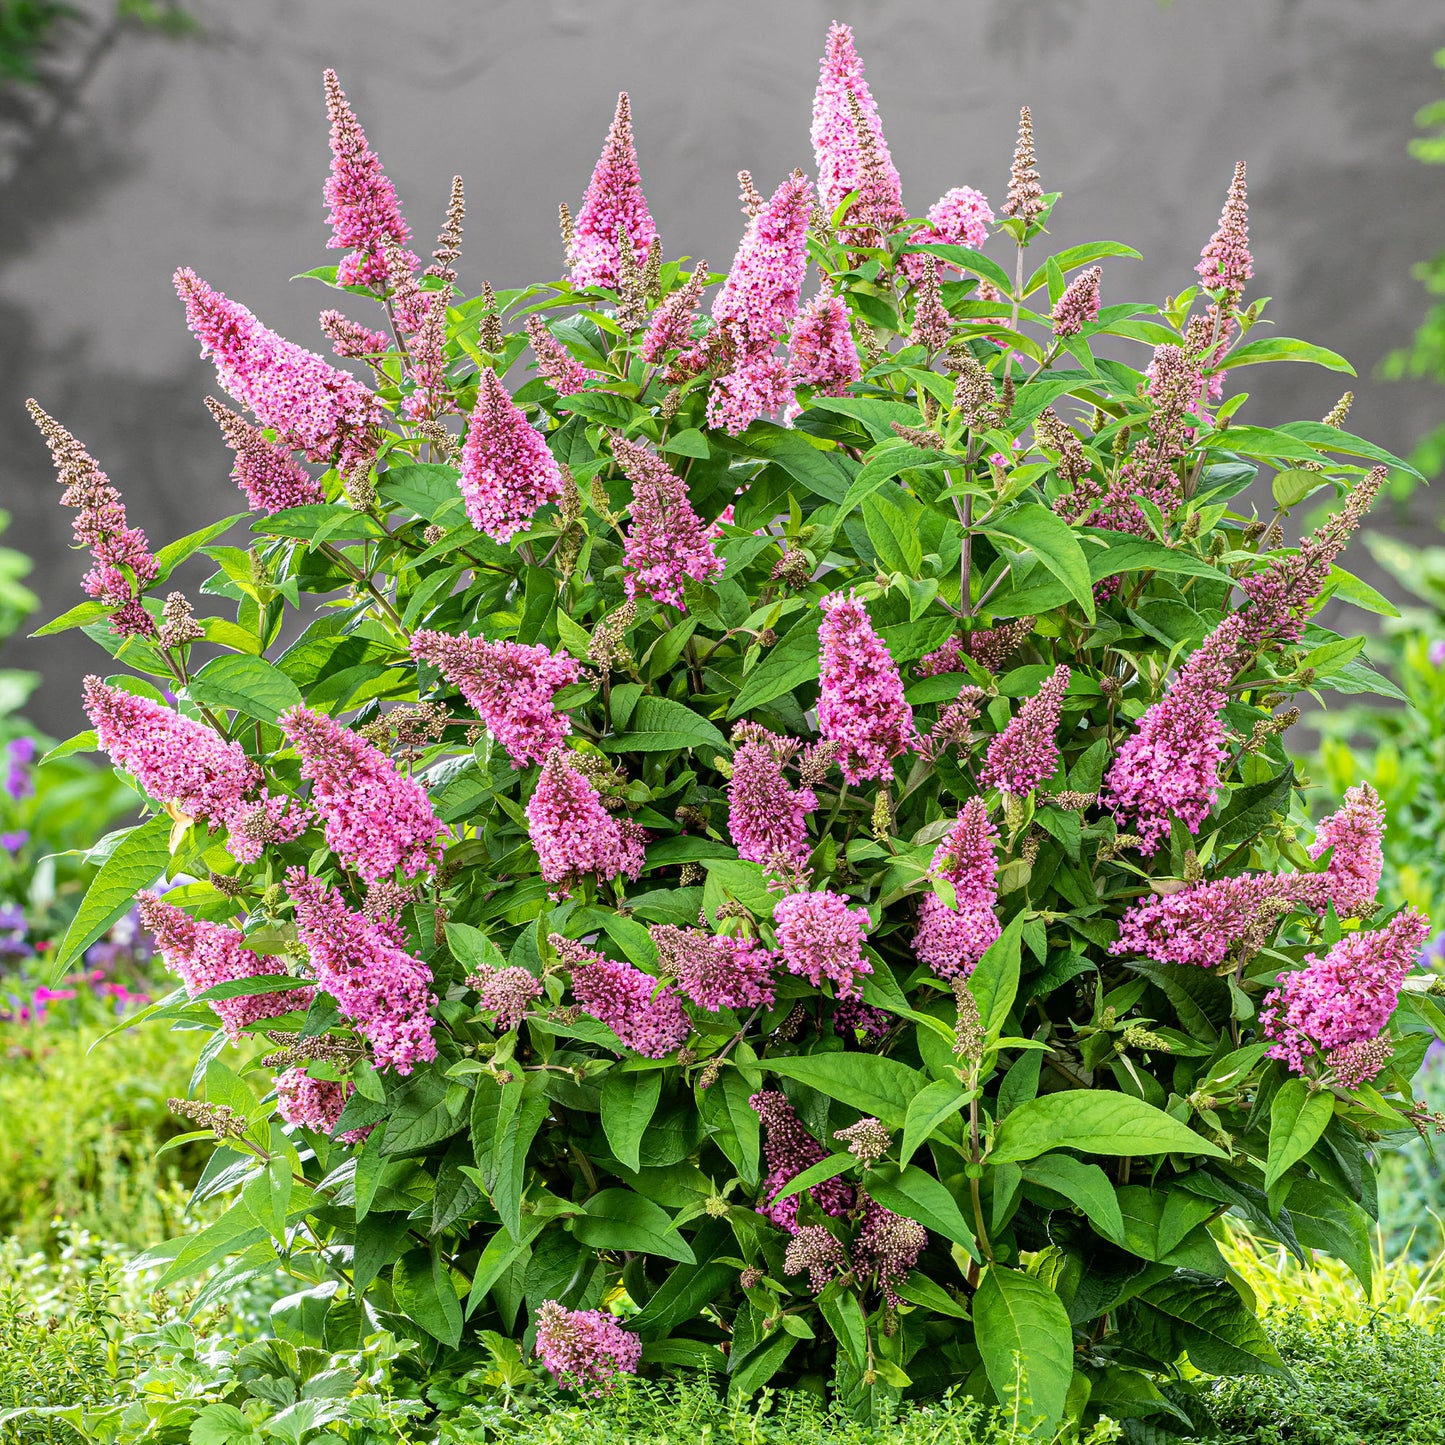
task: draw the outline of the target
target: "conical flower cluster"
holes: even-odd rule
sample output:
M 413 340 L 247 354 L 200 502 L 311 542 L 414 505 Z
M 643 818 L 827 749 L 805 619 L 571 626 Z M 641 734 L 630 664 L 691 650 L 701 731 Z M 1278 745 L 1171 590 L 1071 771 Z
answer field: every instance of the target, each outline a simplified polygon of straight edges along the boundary
M 629 570 L 624 582 L 628 597 L 640 593 L 685 611 L 684 589 L 687 578 L 705 586 L 723 573 L 725 563 L 716 553 L 715 542 L 691 505 L 685 484 L 653 450 L 613 434 L 612 452 L 623 472 L 633 484 L 628 526 L 624 541 L 624 558 Z
M 580 1008 L 612 1029 L 622 1044 L 647 1058 L 662 1058 L 674 1053 L 686 1042 L 691 1026 L 680 999 L 672 988 L 630 964 L 609 959 L 581 944 L 554 934 L 549 941 L 570 970 L 572 994 Z
M 844 394 L 849 386 L 860 378 L 862 370 L 856 344 L 853 338 L 846 305 L 842 298 L 821 290 L 801 311 L 793 328 L 789 344 L 789 361 L 794 385 L 811 385 L 819 395 L 835 396 Z
M 310 805 L 322 818 L 328 846 L 368 884 L 390 879 L 398 867 L 410 878 L 433 869 L 444 828 L 436 817 L 423 787 L 401 774 L 380 749 L 337 721 L 300 705 L 282 714 L 278 724 L 300 757 L 302 776 L 312 782 Z
M 901 677 L 881 638 L 873 628 L 862 602 L 850 594 L 834 593 L 821 602 L 825 617 L 820 630 L 820 694 L 818 712 L 821 735 L 839 745 L 839 764 L 847 782 L 855 785 L 870 778 L 883 779 L 892 775 L 891 760 L 910 748 L 915 735 L 912 710 L 906 701 Z
M 625 873 L 635 878 L 642 862 L 634 839 L 629 839 L 617 821 L 608 813 L 591 781 L 569 763 L 565 752 L 558 746 L 548 754 L 526 811 L 531 841 L 537 853 L 542 876 L 550 883 L 562 886 L 584 873 L 594 873 L 604 880 Z
M 641 1361 L 642 1340 L 622 1327 L 613 1317 L 598 1310 L 567 1310 L 554 1300 L 546 1300 L 536 1311 L 535 1353 L 560 1387 L 591 1396 L 600 1396 L 613 1389 L 619 1375 L 635 1374 Z
M 797 745 L 752 723 L 741 723 L 734 730 L 735 753 L 727 791 L 729 832 L 741 858 L 763 865 L 777 874 L 797 874 L 806 868 L 812 848 L 807 835 L 807 815 L 817 807 L 817 798 L 810 787 L 793 788 L 784 777 L 783 764 L 797 749 Z
M 291 448 L 302 451 L 311 461 L 335 462 L 343 471 L 372 455 L 381 414 L 375 396 L 351 376 L 265 327 L 247 308 L 211 288 L 193 271 L 184 267 L 175 273 L 175 287 L 186 308 L 188 325 L 216 367 L 219 384 Z
M 387 243 L 405 249 L 412 234 L 402 215 L 396 191 L 368 142 L 333 69 L 323 73 L 327 107 L 331 124 L 330 143 L 333 157 L 330 176 L 323 191 L 333 232 L 327 248 L 350 250 L 337 269 L 337 282 L 341 285 L 385 286 L 391 278 L 386 255 Z M 419 260 L 405 251 L 408 266 L 414 270 Z
M 568 258 L 571 284 L 575 287 L 597 286 L 615 289 L 623 273 L 618 234 L 624 231 L 637 266 L 642 265 L 658 234 L 642 190 L 628 94 L 619 94 L 615 115 L 584 199 L 573 226 L 573 236 Z
M 1069 667 L 1060 664 L 1032 698 L 1027 699 L 1008 725 L 991 741 L 980 777 L 981 786 L 1017 796 L 1023 796 L 1051 777 L 1058 765 L 1059 753 L 1057 734 L 1062 714 L 1062 704 L 1071 676 Z
M 1217 231 L 1203 249 L 1196 271 L 1207 291 L 1226 291 L 1230 303 L 1238 302 L 1246 282 L 1253 277 L 1253 260 L 1249 249 L 1247 192 L 1245 162 L 1237 162 Z
M 544 760 L 552 749 L 559 746 L 571 729 L 570 717 L 554 708 L 555 693 L 580 679 L 578 663 L 565 653 L 554 653 L 544 646 L 419 630 L 411 636 L 412 657 L 436 666 L 462 696 L 509 755 L 515 767 Z
M 236 455 L 231 477 L 245 494 L 250 510 L 272 513 L 292 507 L 324 501 L 324 493 L 319 483 L 298 464 L 288 448 L 268 440 L 261 430 L 214 399 L 207 397 L 206 404 L 221 430 L 226 443 Z
M 918 928 L 914 936 L 914 953 L 945 980 L 968 975 L 999 935 L 1001 929 L 994 909 L 997 901 L 996 833 L 981 798 L 969 798 L 952 827 L 935 852 L 930 871 L 953 886 L 954 902 L 952 908 L 934 892 L 925 895 L 920 905 Z
M 460 485 L 469 520 L 480 531 L 502 544 L 526 529 L 539 508 L 563 495 L 561 472 L 543 437 L 535 430 L 490 368 L 480 374 L 477 399 L 463 448 Z
M 825 890 L 788 894 L 775 905 L 774 925 L 783 963 L 789 972 L 808 979 L 816 988 L 825 977 L 834 983 L 838 998 L 858 997 L 861 992 L 861 977 L 873 973 L 873 965 L 863 954 L 862 947 L 869 928 L 868 909 L 847 907 L 847 897 Z

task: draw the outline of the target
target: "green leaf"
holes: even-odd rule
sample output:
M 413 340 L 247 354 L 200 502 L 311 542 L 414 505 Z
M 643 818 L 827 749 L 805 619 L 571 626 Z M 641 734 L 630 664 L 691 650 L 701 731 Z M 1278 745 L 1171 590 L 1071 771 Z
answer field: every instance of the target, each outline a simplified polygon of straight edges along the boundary
M 52 981 L 61 977 L 78 957 L 130 908 L 137 892 L 155 883 L 169 863 L 172 820 L 163 813 L 126 832 L 94 877 L 50 967 Z
M 771 1203 L 794 1196 L 813 1186 L 830 1180 L 845 1172 L 859 1161 L 847 1150 L 824 1158 L 798 1174 L 773 1196 Z
M 1029 1162 L 1023 1168 L 1024 1179 L 1062 1195 L 1081 1210 L 1106 1238 L 1120 1245 L 1124 1239 L 1124 1222 L 1113 1185 L 1100 1167 L 1063 1154 L 1050 1153 Z
M 678 1264 L 648 1300 L 642 1311 L 628 1323 L 640 1335 L 663 1334 L 695 1318 L 705 1306 L 736 1279 L 736 1267 L 721 1261 L 737 1248 L 732 1233 L 724 1222 L 708 1220 L 691 1243 L 696 1257 L 694 1262 Z
M 242 654 L 226 654 L 213 659 L 191 678 L 188 689 L 191 699 L 199 705 L 235 710 L 269 723 L 275 723 L 282 712 L 301 704 L 302 696 L 295 682 L 278 668 L 258 657 Z
M 914 504 L 914 515 L 910 515 L 901 498 L 880 492 L 870 496 L 863 503 L 863 514 L 868 535 L 887 571 L 916 577 L 922 566 L 922 546 L 916 514 L 920 509 Z
M 703 460 L 707 460 L 710 454 L 706 438 L 702 432 L 695 428 L 690 428 L 671 435 L 659 446 L 664 452 Z
M 741 1357 L 729 1357 L 729 1369 L 734 1372 L 730 1378 L 730 1392 L 744 1399 L 768 1383 L 782 1366 L 798 1341 L 797 1337 L 780 1328 L 770 1335 L 764 1344 Z
M 1286 509 L 1294 507 L 1318 489 L 1329 484 L 1327 478 L 1320 472 L 1301 469 L 1289 469 L 1277 473 L 1271 484 L 1272 496 L 1277 506 Z
M 725 748 L 728 744 L 719 729 L 684 703 L 663 697 L 643 695 L 630 716 L 627 733 L 602 739 L 600 746 L 608 752 L 644 752 L 677 751 L 700 747 Z
M 462 1306 L 452 1282 L 450 1270 L 436 1245 L 430 1251 L 418 1249 L 410 1251 L 397 1260 L 393 1272 L 392 1287 L 397 1310 L 449 1348 L 455 1348 L 459 1344 L 463 1322 Z
M 869 1171 L 867 1185 L 868 1194 L 893 1212 L 913 1219 L 964 1248 L 972 1258 L 977 1258 L 973 1231 L 963 1216 L 953 1195 L 943 1183 L 917 1166 L 910 1165 L 902 1170 L 892 1165 L 878 1165 Z
M 636 1171 L 640 1168 L 639 1151 L 642 1138 L 656 1110 L 661 1091 L 662 1073 L 656 1069 L 627 1073 L 615 1067 L 605 1075 L 601 1091 L 601 1118 L 604 1131 L 615 1156 L 629 1170 Z
M 899 1161 L 906 1166 L 914 1153 L 933 1133 L 936 1128 L 966 1105 L 968 1096 L 956 1080 L 945 1079 L 932 1082 L 910 1101 L 905 1121 Z
M 1188 1352 L 1191 1362 L 1204 1373 L 1219 1375 L 1259 1374 L 1284 1375 L 1288 1373 L 1263 1328 L 1229 1283 L 1182 1270 L 1143 1292 L 1133 1304 L 1144 1313 L 1155 1313 L 1169 1326 L 1177 1343 Z
M 1322 1180 L 1306 1177 L 1291 1180 L 1286 1205 L 1298 1241 L 1307 1248 L 1323 1250 L 1341 1260 L 1359 1280 L 1367 1298 L 1372 1296 L 1372 1222 L 1360 1205 Z
M 154 556 L 158 567 L 158 574 L 151 586 L 157 586 L 166 581 L 175 567 L 221 535 L 233 525 L 247 517 L 249 513 L 236 514 L 209 525 L 161 548 Z
M 696 1257 L 685 1239 L 673 1229 L 670 1216 L 658 1205 L 631 1190 L 616 1188 L 601 1191 L 586 1201 L 586 1213 L 571 1220 L 572 1232 L 579 1241 L 596 1249 L 637 1251 L 689 1264 L 696 1263 Z
M 1423 481 L 1424 477 L 1414 466 L 1371 442 L 1320 422 L 1300 421 L 1286 424 L 1276 429 L 1278 433 L 1307 442 L 1321 451 L 1357 456 L 1404 471 Z M 1236 432 L 1232 428 L 1225 435 L 1231 439 Z
M 770 1057 L 762 1061 L 764 1067 L 781 1076 L 792 1079 L 878 1119 L 889 1129 L 902 1129 L 912 1097 L 924 1087 L 925 1079 L 917 1071 L 895 1059 L 866 1053 L 821 1053 L 794 1057 Z
M 1293 1076 L 1276 1091 L 1270 1104 L 1270 1124 L 1268 1157 L 1264 1186 L 1268 1191 L 1295 1164 L 1304 1158 L 1319 1140 L 1334 1114 L 1334 1096 L 1327 1090 L 1310 1091 L 1302 1079 Z
M 469 973 L 476 973 L 485 968 L 501 968 L 506 966 L 506 960 L 495 943 L 481 930 L 463 923 L 448 921 L 445 926 L 446 940 L 453 954 Z
M 1021 940 L 1026 918 L 1022 910 L 1011 921 L 985 953 L 967 981 L 978 1007 L 987 1042 L 995 1041 L 1001 1034 L 1017 995 L 1021 963 Z
M 99 602 L 89 601 L 81 603 L 37 629 L 30 636 L 36 638 L 57 634 L 73 628 L 87 626 L 102 620 L 110 615 L 111 609 Z
M 735 719 L 751 709 L 760 707 L 806 683 L 818 679 L 820 666 L 818 632 L 823 617 L 820 612 L 810 611 L 766 654 L 761 662 L 750 672 L 728 711 L 728 719 Z
M 990 1383 L 1001 1403 L 1021 1397 L 1026 1406 L 1020 1413 L 1026 1418 L 1038 1415 L 1044 1430 L 1051 1433 L 1062 1418 L 1073 1374 L 1073 1339 L 1068 1313 L 1058 1295 L 1040 1280 L 1016 1270 L 994 1264 L 988 1267 L 973 1299 L 975 1338 Z
M 1089 556 L 1090 577 L 1096 582 L 1108 576 L 1151 570 L 1166 574 L 1198 576 L 1223 581 L 1229 581 L 1228 575 L 1182 548 L 1168 547 L 1149 539 L 1123 536 L 1117 533 L 1104 533 L 1104 537 L 1110 539 L 1107 548 L 1091 549 Z
M 901 1284 L 895 1285 L 897 1293 L 909 1302 L 942 1314 L 957 1318 L 969 1318 L 968 1306 L 947 1293 L 942 1287 L 922 1272 L 914 1270 Z
M 1227 355 L 1221 366 L 1222 370 L 1266 362 L 1289 361 L 1313 363 L 1352 376 L 1356 374 L 1349 362 L 1338 354 L 1323 347 L 1288 337 L 1268 336 L 1245 342 Z
M 790 476 L 827 501 L 838 503 L 844 499 L 856 463 L 833 447 L 819 444 L 802 432 L 770 423 L 754 422 L 742 435 L 734 438 L 718 433 L 711 439 L 718 445 L 747 456 L 759 457 L 775 463 Z
M 1031 1160 L 1052 1149 L 1075 1149 L 1088 1153 L 1130 1157 L 1172 1153 L 1226 1157 L 1223 1151 L 1166 1113 L 1128 1094 L 1099 1090 L 1071 1090 L 1042 1096 L 1021 1104 L 999 1124 L 989 1162 L 996 1163 Z
M 1075 533 L 1068 523 L 1047 508 L 1035 503 L 1026 503 L 1004 517 L 979 528 L 987 535 L 1006 538 L 1021 544 L 1063 583 L 1090 621 L 1095 619 L 1093 587 L 1088 561 Z
M 191 998 L 193 1002 L 213 1002 L 233 998 L 310 987 L 305 980 L 282 975 L 266 974 L 234 979 L 214 985 Z
M 212 1403 L 204 1406 L 193 1419 L 188 1434 L 189 1445 L 258 1445 L 262 1438 L 249 1418 L 236 1406 L 224 1403 Z
M 1014 281 L 999 264 L 977 250 L 957 245 L 942 243 L 926 243 L 905 246 L 903 254 L 920 253 L 932 255 L 989 281 L 1006 296 L 1012 296 Z
M 1112 257 L 1121 257 L 1131 259 L 1141 259 L 1141 253 L 1126 245 L 1115 242 L 1082 243 L 1066 248 L 1048 260 L 1063 272 L 1086 266 L 1097 260 Z M 1026 298 L 1045 281 L 1047 265 L 1036 269 L 1025 284 L 1023 294 Z

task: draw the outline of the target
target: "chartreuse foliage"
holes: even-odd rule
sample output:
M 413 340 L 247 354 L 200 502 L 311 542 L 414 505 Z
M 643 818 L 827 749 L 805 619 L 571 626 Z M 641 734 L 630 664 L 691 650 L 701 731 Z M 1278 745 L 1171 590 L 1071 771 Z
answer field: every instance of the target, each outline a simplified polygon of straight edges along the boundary
M 292 1337 L 343 1350 L 380 1328 L 417 1340 L 439 1368 L 456 1369 L 493 1337 L 530 1344 L 540 1306 L 610 1310 L 641 1343 L 645 1376 L 715 1371 L 738 1396 L 790 1381 L 827 1385 L 848 1410 L 962 1388 L 1052 1432 L 1063 1421 L 1126 1416 L 1164 1434 L 1190 1426 L 1154 1378 L 1187 1363 L 1204 1374 L 1281 1374 L 1283 1366 L 1215 1242 L 1229 1211 L 1300 1258 L 1322 1248 L 1368 1279 L 1373 1138 L 1411 1133 L 1409 1079 L 1441 1014 L 1419 993 L 1395 1014 L 1396 1055 L 1372 1085 L 1307 1084 L 1267 1057 L 1258 1008 L 1277 976 L 1341 935 L 1335 916 L 1278 918 L 1217 970 L 1111 953 L 1120 914 L 1141 896 L 1243 871 L 1317 870 L 1290 826 L 1297 783 L 1272 713 L 1300 691 L 1391 691 L 1351 639 L 1309 622 L 1298 645 L 1264 648 L 1238 673 L 1224 713 L 1232 738 L 1208 815 L 1145 855 L 1096 799 L 1113 757 L 1186 656 L 1242 601 L 1235 584 L 1290 549 L 1254 521 L 1245 489 L 1272 479 L 1282 509 L 1320 489 L 1342 492 L 1385 452 L 1321 423 L 1243 424 L 1241 394 L 1191 421 L 1168 468 L 1178 502 L 1138 505 L 1138 535 L 1068 522 L 1058 502 L 1082 476 L 1104 490 L 1156 418 L 1145 374 L 1153 347 L 1181 347 L 1195 287 L 1160 305 L 1113 300 L 1062 343 L 1047 317 L 1074 272 L 1105 259 L 1111 293 L 1132 251 L 1106 242 L 1043 257 L 1048 196 L 1028 223 L 1004 223 L 1005 266 L 971 248 L 910 243 L 912 223 L 869 240 L 814 212 L 807 252 L 845 304 L 864 374 L 840 396 L 800 391 L 790 426 L 759 419 L 735 436 L 707 424 L 708 393 L 728 348 L 668 371 L 639 359 L 646 315 L 687 277 L 672 261 L 623 296 L 558 281 L 449 300 L 442 415 L 470 416 L 483 369 L 497 371 L 576 487 L 504 544 L 471 525 L 445 443 L 406 421 L 415 382 L 395 350 L 375 361 L 387 426 L 366 476 L 323 473 L 326 500 L 198 533 L 165 551 L 163 571 L 198 550 L 216 559 L 202 643 L 108 632 L 96 605 L 77 614 L 144 695 L 169 684 L 184 714 L 220 728 L 265 770 L 271 793 L 306 794 L 278 716 L 298 702 L 381 738 L 397 731 L 395 704 L 441 702 L 455 727 L 396 746 L 448 830 L 439 867 L 407 891 L 398 926 L 433 980 L 435 1061 L 378 1070 L 328 994 L 264 1025 L 289 1034 L 315 1077 L 353 1087 L 332 1137 L 281 1123 L 265 1064 L 235 1069 L 219 1032 L 204 1061 L 205 1100 L 232 1111 L 197 1196 L 230 1201 L 213 1224 L 148 1252 L 169 1287 L 213 1269 L 200 1305 L 281 1258 L 297 1282 L 278 1318 Z M 836 988 L 777 969 L 773 1004 L 711 1013 L 689 1004 L 686 1047 L 643 1058 L 574 1003 L 556 935 L 658 976 L 657 925 L 718 927 L 772 944 L 781 887 L 739 854 L 727 819 L 733 724 L 741 718 L 804 741 L 817 737 L 821 603 L 852 588 L 904 678 L 922 735 L 967 686 L 983 694 L 961 736 L 899 755 L 888 780 L 845 787 L 835 766 L 816 781 L 805 886 L 843 893 L 867 911 L 865 1025 L 835 1020 Z M 648 841 L 637 881 L 544 880 L 526 818 L 540 768 L 513 765 L 435 668 L 412 660 L 410 634 L 419 629 L 541 645 L 583 665 L 555 702 L 572 722 L 567 753 Z M 315 826 L 239 867 L 221 835 L 171 809 L 118 840 L 65 945 L 71 955 L 156 871 L 191 878 L 168 899 L 308 973 L 284 879 L 289 867 L 335 884 L 358 912 L 367 895 Z M 1070 668 L 1051 778 L 1026 796 L 981 795 L 1000 825 L 996 939 L 956 995 L 913 952 L 919 901 L 954 889 L 930 871 L 937 843 L 974 796 L 988 743 L 1061 663 Z M 823 1214 L 807 1188 L 832 1177 L 927 1230 L 927 1243 L 891 1289 L 865 1266 L 838 1271 L 816 1295 L 784 1259 L 790 1237 L 758 1212 L 776 1192 L 752 1095 L 781 1089 L 826 1157 L 795 1183 L 799 1221 L 852 1245 L 857 1217 Z M 722 576 L 687 588 L 685 610 L 626 595 L 621 525 L 632 491 L 614 458 L 617 435 L 645 445 L 684 478 L 692 508 L 717 530 Z M 917 662 L 962 632 L 1029 617 L 1022 643 L 994 672 L 966 654 L 951 672 L 920 678 Z M 1221 369 L 1290 359 L 1344 368 L 1333 354 L 1267 333 L 1257 305 L 1242 313 Z M 515 1028 L 496 1029 L 467 978 L 507 964 L 536 977 L 541 994 Z M 525 320 L 535 316 L 593 377 L 567 396 L 527 370 Z M 917 254 L 942 258 L 947 348 L 911 341 L 925 288 L 908 281 Z M 867 1169 L 833 1135 L 866 1116 L 892 1139 Z M 188 1027 L 211 1018 L 208 998 L 173 995 L 154 1016 Z M 1324 590 L 1370 609 L 1382 601 L 1338 567 Z M 960 404 L 952 372 L 979 379 L 992 401 Z M 275 986 L 270 978 L 212 989 L 211 1001 Z

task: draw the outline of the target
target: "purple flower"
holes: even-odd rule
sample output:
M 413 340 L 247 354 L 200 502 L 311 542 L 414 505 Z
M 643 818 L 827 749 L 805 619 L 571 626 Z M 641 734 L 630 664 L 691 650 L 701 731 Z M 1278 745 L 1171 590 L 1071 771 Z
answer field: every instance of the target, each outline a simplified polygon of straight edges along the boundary
M 1435 640 L 1429 645 L 1428 658 L 1432 665 L 1439 667 L 1445 664 L 1445 638 Z
M 17 854 L 29 840 L 30 835 L 28 831 L 23 829 L 0 833 L 0 847 L 13 856 Z

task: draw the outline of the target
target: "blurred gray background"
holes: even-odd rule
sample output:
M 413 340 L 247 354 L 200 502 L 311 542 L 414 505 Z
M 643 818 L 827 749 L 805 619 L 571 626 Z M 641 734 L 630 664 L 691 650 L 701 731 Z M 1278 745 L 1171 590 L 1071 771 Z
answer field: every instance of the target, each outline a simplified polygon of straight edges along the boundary
M 84 559 L 69 550 L 69 526 L 45 452 L 21 405 L 33 393 L 100 458 L 156 547 L 238 507 L 228 454 L 201 403 L 214 381 L 185 327 L 169 275 L 185 263 L 303 345 L 326 351 L 315 317 L 335 293 L 287 277 L 331 260 L 320 192 L 329 161 L 320 71 L 334 65 L 401 196 L 421 253 L 430 251 L 453 173 L 465 176 L 469 206 L 461 286 L 518 284 L 559 274 L 556 202 L 579 203 L 620 88 L 631 92 L 646 191 L 668 254 L 729 260 L 742 227 L 733 175 L 746 166 L 769 191 L 790 167 L 814 168 L 807 134 L 818 59 L 830 19 L 853 24 L 910 208 L 919 214 L 948 186 L 971 185 L 1002 202 L 1019 104 L 1032 105 L 1045 188 L 1063 190 L 1052 233 L 1057 246 L 1107 237 L 1135 245 L 1143 261 L 1106 263 L 1105 300 L 1160 299 L 1189 285 L 1199 249 L 1214 228 L 1235 158 L 1248 160 L 1257 296 L 1269 295 L 1276 329 L 1344 352 L 1361 372 L 1350 428 L 1402 453 L 1436 420 L 1445 392 L 1372 379 L 1380 357 L 1409 338 L 1426 301 L 1409 268 L 1445 245 L 1445 176 L 1406 155 L 1416 109 L 1442 90 L 1430 54 L 1445 42 L 1445 4 L 1432 0 L 866 0 L 191 0 L 202 34 L 180 42 L 100 27 L 80 37 L 45 91 L 0 115 L 0 503 L 15 516 L 7 541 L 33 554 L 46 618 L 79 602 Z M 45 671 L 29 713 L 59 737 L 79 728 L 78 679 L 105 659 L 81 633 L 10 643 L 2 662 Z M 1321 417 L 1349 380 L 1316 368 L 1281 365 L 1240 374 L 1253 391 L 1249 420 Z M 1435 502 L 1421 492 L 1388 522 L 1409 533 L 1433 528 Z

